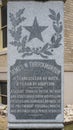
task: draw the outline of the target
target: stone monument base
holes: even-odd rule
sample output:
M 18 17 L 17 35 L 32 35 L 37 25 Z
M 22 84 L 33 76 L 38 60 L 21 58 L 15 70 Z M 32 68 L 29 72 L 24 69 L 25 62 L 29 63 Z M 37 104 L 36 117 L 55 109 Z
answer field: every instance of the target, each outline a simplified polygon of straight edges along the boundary
M 55 128 L 57 129 L 52 128 L 54 129 L 44 129 L 47 130 L 63 130 L 65 129 L 61 129 Z M 11 130 L 26 130 L 24 129 L 8 129 Z M 30 130 L 29 128 L 28 130 Z M 31 130 L 33 130 L 32 128 Z M 40 130 L 42 130 L 41 128 Z M 34 128 L 34 130 L 35 130 L 35 129 Z
M 63 130 L 64 127 L 63 124 L 51 124 L 53 123 L 47 124 L 49 123 L 45 124 L 47 123 L 43 124 L 42 123 L 42 127 L 41 124 L 35 124 L 37 123 L 31 124 L 29 122 L 29 126 L 28 128 L 28 124 L 9 124 L 8 128 L 10 129 L 8 130 L 21 130 L 28 129 L 28 130 L 32 129 L 30 130 L 35 129 L 35 130 L 38 129 L 43 130 L 41 129 L 45 130 L 43 129 L 48 130 Z

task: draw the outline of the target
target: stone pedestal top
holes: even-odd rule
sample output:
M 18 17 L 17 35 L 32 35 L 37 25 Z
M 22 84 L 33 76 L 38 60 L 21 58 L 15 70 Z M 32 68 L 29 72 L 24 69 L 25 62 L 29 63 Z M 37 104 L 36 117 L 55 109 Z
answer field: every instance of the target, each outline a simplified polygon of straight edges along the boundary
M 49 1 L 62 1 L 66 2 L 66 0 L 7 0 L 10 1 L 44 1 L 42 2 Z

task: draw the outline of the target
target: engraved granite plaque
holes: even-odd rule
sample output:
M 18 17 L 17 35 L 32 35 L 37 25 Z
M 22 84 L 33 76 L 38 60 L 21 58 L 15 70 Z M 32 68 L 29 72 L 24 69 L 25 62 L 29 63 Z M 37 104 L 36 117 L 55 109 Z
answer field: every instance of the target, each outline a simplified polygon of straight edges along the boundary
M 63 126 L 62 121 L 63 123 L 63 52 L 64 48 L 63 35 L 63 1 L 49 1 L 43 2 L 29 1 L 13 2 L 8 2 L 8 88 L 8 96 L 9 94 L 8 101 L 8 112 L 9 128 L 62 128 Z
M 16 119 L 50 119 L 54 119 L 58 116 L 57 115 L 61 114 L 61 67 L 56 64 L 54 60 L 17 60 L 15 64 L 11 67 L 10 72 L 10 81 L 11 85 L 10 92 L 10 101 L 11 99 L 10 106 L 10 113 L 14 115 L 15 115 Z

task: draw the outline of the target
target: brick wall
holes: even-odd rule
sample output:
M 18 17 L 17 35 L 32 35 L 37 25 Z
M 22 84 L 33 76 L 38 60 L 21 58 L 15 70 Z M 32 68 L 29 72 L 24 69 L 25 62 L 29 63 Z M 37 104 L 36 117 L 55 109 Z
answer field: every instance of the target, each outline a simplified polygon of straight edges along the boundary
M 7 81 L 7 55 L 5 54 L 1 55 L 0 53 L 0 81 Z
M 7 67 L 7 55 L 0 55 L 0 67 Z
M 64 29 L 65 33 L 64 31 L 65 35 L 64 41 L 65 45 L 65 49 L 64 58 L 65 63 L 64 61 L 65 65 L 65 71 L 73 71 L 73 0 L 66 0 L 64 10 L 65 11 L 64 15 L 64 19 L 65 25 L 64 23 L 65 31 Z

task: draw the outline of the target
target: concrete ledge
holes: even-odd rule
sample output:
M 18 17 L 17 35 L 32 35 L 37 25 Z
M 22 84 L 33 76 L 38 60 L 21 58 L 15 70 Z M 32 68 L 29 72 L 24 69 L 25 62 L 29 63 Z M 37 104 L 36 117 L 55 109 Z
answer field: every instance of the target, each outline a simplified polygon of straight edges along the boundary
M 59 128 L 55 129 L 54 128 L 52 129 L 45 129 L 46 130 L 65 130 L 63 129 L 57 129 Z M 8 129 L 11 130 L 26 130 L 24 129 Z M 33 129 L 26 129 L 28 130 L 32 130 Z M 38 130 L 39 129 L 35 129 L 33 130 Z M 44 130 L 44 129 L 40 129 L 40 130 Z
M 0 67 L 0 80 L 3 81 L 7 81 L 7 68 L 5 67 Z
M 64 125 L 63 124 L 59 124 L 55 123 L 56 124 L 50 123 L 52 124 L 47 123 L 43 124 L 45 123 L 39 124 L 41 123 L 37 124 L 38 123 L 35 124 L 31 123 L 33 124 L 28 123 L 30 124 L 24 124 L 26 123 L 22 124 L 17 123 L 15 124 L 11 123 L 13 124 L 9 123 L 8 126 L 8 128 L 15 129 L 32 129 L 32 128 L 36 129 L 40 128 L 38 129 L 55 129 L 53 130 L 57 129 L 58 130 L 64 128 Z
M 0 74 L 0 81 L 7 81 L 7 73 L 5 72 L 1 73 Z
M 7 68 L 5 67 L 0 67 L 0 73 L 7 73 Z
M 64 67 L 64 71 L 67 72 L 73 72 L 73 64 L 65 64 Z
M 6 50 L 0 51 L 0 55 L 6 55 L 7 53 L 7 48 Z

